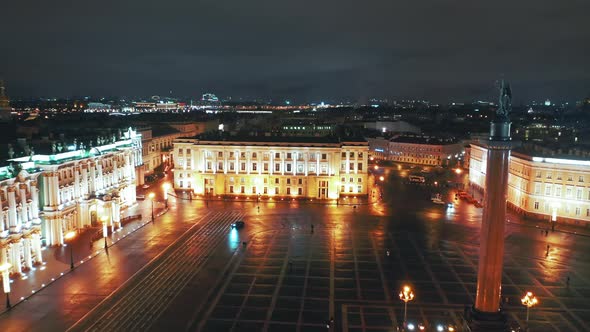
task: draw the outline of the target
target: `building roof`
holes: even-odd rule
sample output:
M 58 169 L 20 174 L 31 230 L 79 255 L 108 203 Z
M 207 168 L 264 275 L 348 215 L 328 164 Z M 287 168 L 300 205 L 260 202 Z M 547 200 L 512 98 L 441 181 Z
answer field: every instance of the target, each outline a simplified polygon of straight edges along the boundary
M 205 134 L 190 138 L 183 138 L 194 140 L 198 144 L 247 145 L 251 144 L 260 145 L 269 145 L 274 143 L 287 144 L 293 146 L 319 145 L 323 144 L 340 145 L 344 144 L 363 145 L 368 145 L 367 141 L 361 137 L 344 137 L 342 138 L 334 136 L 314 137 L 290 136 L 262 136 L 240 135 L 233 136 L 225 135 L 209 135 Z

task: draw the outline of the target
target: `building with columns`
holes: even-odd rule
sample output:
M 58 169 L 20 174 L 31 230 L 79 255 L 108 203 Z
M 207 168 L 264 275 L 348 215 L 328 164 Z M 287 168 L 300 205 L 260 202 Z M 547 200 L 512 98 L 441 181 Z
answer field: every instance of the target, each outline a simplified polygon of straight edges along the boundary
M 24 170 L 20 171 L 16 177 L 12 177 L 13 171 L 9 166 L 0 167 L 0 265 L 8 262 L 12 265 L 11 272 L 19 273 L 31 269 L 33 265 L 42 263 L 41 238 L 42 221 L 40 220 L 38 179 L 42 172 L 34 169 L 28 171 Z
M 100 226 L 103 221 L 113 230 L 120 227 L 120 216 L 122 211 L 136 202 L 136 169 L 142 167 L 141 136 L 130 128 L 124 133 L 109 137 L 103 136 L 95 137 L 90 141 L 76 141 L 69 145 L 64 142 L 52 143 L 50 152 L 46 154 L 37 154 L 9 159 L 13 166 L 0 168 L 0 202 L 2 210 L 0 222 L 0 264 L 7 260 L 12 264 L 11 272 L 20 273 L 32 264 L 41 262 L 41 245 L 64 245 L 64 235 L 71 231 L 80 232 L 91 226 Z M 22 170 L 15 175 L 15 166 Z
M 377 138 L 369 139 L 369 143 L 371 155 L 377 159 L 414 164 L 432 166 L 442 166 L 453 165 L 461 162 L 464 155 L 464 145 L 454 138 L 446 138 L 422 135 L 406 134 L 404 135 L 397 135 L 390 138 Z
M 213 140 L 202 138 L 180 138 L 174 141 L 174 189 L 179 190 L 189 190 L 198 195 L 214 195 L 238 197 L 331 199 L 336 199 L 343 195 L 363 196 L 368 194 L 368 143 L 363 140 L 340 140 L 336 138 L 257 136 L 255 137 L 230 137 L 223 140 Z
M 566 155 L 544 149 L 529 149 L 524 147 L 513 150 L 510 158 L 508 184 L 507 201 L 508 207 L 524 215 L 554 222 L 563 222 L 584 225 L 590 224 L 590 152 L 584 152 L 580 150 L 572 151 Z M 485 190 L 485 185 L 487 158 L 487 149 L 481 144 L 471 144 L 469 171 L 470 184 L 478 189 Z

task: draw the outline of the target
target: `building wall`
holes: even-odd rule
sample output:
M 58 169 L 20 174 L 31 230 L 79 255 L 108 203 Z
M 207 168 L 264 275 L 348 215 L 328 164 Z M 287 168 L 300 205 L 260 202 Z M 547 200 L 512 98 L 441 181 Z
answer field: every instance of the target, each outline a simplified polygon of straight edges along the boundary
M 31 268 L 35 265 L 42 263 L 41 238 L 41 220 L 39 216 L 39 205 L 38 172 L 30 174 L 26 171 L 21 171 L 17 177 L 0 181 L 0 264 L 11 263 L 10 273 L 20 273 Z
M 389 160 L 400 162 L 434 166 L 441 166 L 456 162 L 462 156 L 463 148 L 462 144 L 458 143 L 454 144 L 429 144 L 413 143 L 391 142 L 389 144 Z
M 507 200 L 509 207 L 524 214 L 543 219 L 561 221 L 570 223 L 585 224 L 590 223 L 590 161 L 584 161 L 549 158 L 535 157 L 519 153 L 513 152 L 510 159 Z M 470 165 L 470 182 L 478 187 L 485 189 L 485 173 L 486 161 L 484 157 L 487 153 L 487 149 L 478 145 L 472 145 L 471 153 L 472 157 Z
M 335 199 L 342 195 L 366 195 L 368 182 L 367 170 L 368 150 L 367 143 L 341 143 L 297 145 L 289 143 L 266 143 L 208 142 L 204 143 L 196 140 L 178 139 L 174 145 L 174 159 L 176 160 L 174 172 L 174 189 L 190 190 L 197 194 L 249 196 Z

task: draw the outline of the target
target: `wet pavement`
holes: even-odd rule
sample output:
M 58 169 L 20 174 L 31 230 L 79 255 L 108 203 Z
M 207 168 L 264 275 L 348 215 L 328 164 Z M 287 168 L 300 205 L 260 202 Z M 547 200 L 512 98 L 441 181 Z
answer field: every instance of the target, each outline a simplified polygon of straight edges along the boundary
M 101 254 L 81 265 L 0 317 L 0 330 L 5 331 L 64 331 L 90 312 L 77 326 L 82 330 L 91 327 L 97 330 L 145 330 L 260 331 L 277 329 L 299 331 L 326 330 L 328 324 L 333 331 L 389 331 L 403 320 L 403 304 L 396 295 L 404 283 L 411 284 L 417 297 L 408 306 L 408 321 L 427 324 L 432 328 L 440 324 L 461 326 L 464 305 L 473 303 L 476 279 L 478 234 L 482 209 L 461 201 L 451 209 L 432 203 L 429 198 L 439 188 L 403 184 L 394 177 L 383 183 L 374 184 L 376 193 L 367 204 L 349 205 L 324 205 L 299 202 L 211 201 L 170 199 L 170 211 L 124 238 L 109 249 L 109 255 Z M 511 321 L 523 325 L 526 312 L 518 299 L 527 291 L 533 291 L 541 303 L 531 311 L 531 329 L 541 331 L 590 331 L 590 244 L 586 237 L 559 231 L 542 234 L 535 224 L 510 216 L 511 222 L 506 229 L 506 254 L 503 292 L 509 300 L 503 304 Z M 221 216 L 234 211 L 244 218 L 247 227 L 233 232 L 226 224 L 231 220 Z M 62 269 L 69 270 L 68 260 L 61 257 Z M 196 236 L 190 245 L 181 241 Z M 173 251 L 185 243 L 185 251 Z M 379 191 L 384 191 L 384 201 L 379 199 Z M 144 308 L 146 296 L 152 304 Z M 159 255 L 172 243 L 166 254 Z

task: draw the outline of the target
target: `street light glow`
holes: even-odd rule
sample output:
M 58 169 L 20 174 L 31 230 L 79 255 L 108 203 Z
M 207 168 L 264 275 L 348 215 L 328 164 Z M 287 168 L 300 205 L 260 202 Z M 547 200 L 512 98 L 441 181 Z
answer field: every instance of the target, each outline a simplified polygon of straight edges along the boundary
M 151 191 L 148 195 L 148 198 L 152 200 L 155 198 L 155 194 L 152 192 Z
M 399 294 L 400 299 L 406 303 L 414 299 L 414 294 L 410 286 L 406 285 L 405 285 L 402 290 Z
M 532 292 L 528 291 L 525 295 L 521 300 L 522 304 L 530 308 L 538 304 L 538 299 L 534 296 Z
M 383 182 L 384 180 L 384 176 L 380 176 L 379 179 L 379 180 Z
M 462 172 L 463 171 L 459 168 L 455 169 L 455 171 L 456 174 L 461 174 Z
M 64 237 L 65 237 L 66 241 L 67 240 L 73 239 L 76 235 L 76 232 L 75 231 L 71 231 L 67 233 L 66 233 Z

